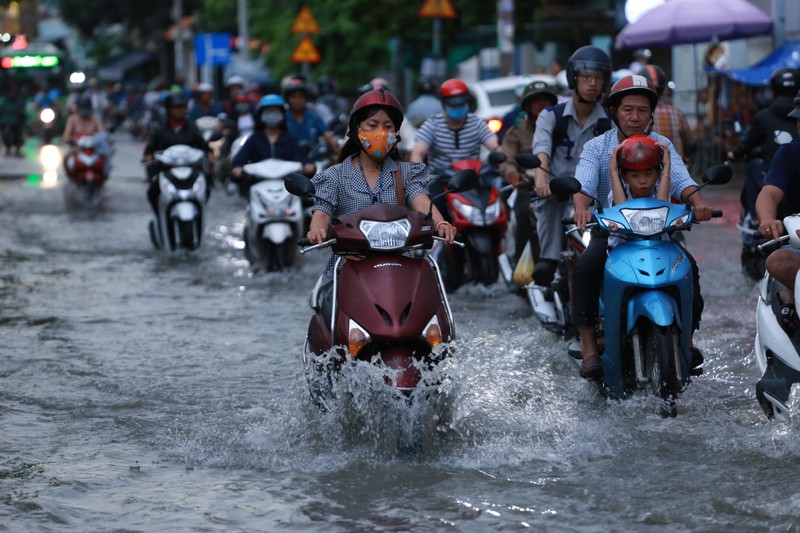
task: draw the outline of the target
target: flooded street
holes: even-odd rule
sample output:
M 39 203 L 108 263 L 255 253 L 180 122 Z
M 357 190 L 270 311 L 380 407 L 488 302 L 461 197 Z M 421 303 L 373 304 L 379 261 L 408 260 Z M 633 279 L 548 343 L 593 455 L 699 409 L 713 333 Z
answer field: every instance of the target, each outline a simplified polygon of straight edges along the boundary
M 641 396 L 622 402 L 608 401 L 578 376 L 562 340 L 538 327 L 525 302 L 498 284 L 490 288 L 468 287 L 450 296 L 458 330 L 457 355 L 448 364 L 439 405 L 406 405 L 379 391 L 356 395 L 341 411 L 321 412 L 308 400 L 301 353 L 310 314 L 307 298 L 327 258 L 327 250 L 307 255 L 298 270 L 281 274 L 252 273 L 242 251 L 243 201 L 215 189 L 206 210 L 204 242 L 197 252 L 169 256 L 152 248 L 146 228 L 150 217 L 138 144 L 121 136 L 103 208 L 96 214 L 67 209 L 61 187 L 45 188 L 34 179 L 0 179 L 0 531 L 248 531 L 630 531 L 800 531 L 800 493 L 795 489 L 800 460 L 799 426 L 768 423 L 755 400 L 754 385 L 760 376 L 754 358 L 756 286 L 740 272 L 737 223 L 739 177 L 725 187 L 704 190 L 705 200 L 726 217 L 695 227 L 686 238 L 698 262 L 706 305 L 696 344 L 705 352 L 705 370 L 679 399 L 677 419 L 662 419 L 653 401 Z M 397 447 L 398 435 L 410 435 L 426 444 L 413 452 Z M 356 392 L 370 377 L 353 373 L 351 387 Z

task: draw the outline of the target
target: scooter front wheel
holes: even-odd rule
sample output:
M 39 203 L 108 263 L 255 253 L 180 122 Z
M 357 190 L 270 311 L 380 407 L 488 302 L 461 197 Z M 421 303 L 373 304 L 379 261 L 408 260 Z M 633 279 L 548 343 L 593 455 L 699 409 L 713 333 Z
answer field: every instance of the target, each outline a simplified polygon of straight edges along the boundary
M 677 417 L 677 410 L 676 401 L 679 388 L 678 383 L 678 375 L 676 365 L 677 341 L 677 334 L 666 327 L 650 324 L 646 331 L 644 357 L 646 374 L 649 379 L 649 391 L 662 400 L 661 413 L 663 417 Z

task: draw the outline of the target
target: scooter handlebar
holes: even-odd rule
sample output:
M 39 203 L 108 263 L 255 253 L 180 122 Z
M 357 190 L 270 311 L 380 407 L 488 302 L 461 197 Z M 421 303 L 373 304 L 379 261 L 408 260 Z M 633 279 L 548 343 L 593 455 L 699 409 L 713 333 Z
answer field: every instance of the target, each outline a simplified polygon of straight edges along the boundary
M 461 248 L 465 248 L 465 244 L 459 241 L 453 241 L 452 244 Z M 435 240 L 444 242 L 446 239 L 442 237 L 438 236 L 433 236 L 434 241 Z
M 300 248 L 300 254 L 303 255 L 308 252 L 317 249 L 330 246 L 336 243 L 336 239 L 330 239 L 321 243 L 314 245 L 310 245 L 311 243 L 307 238 L 303 238 L 298 240 L 298 245 L 304 248 Z
M 789 235 L 785 235 L 778 238 L 767 241 L 757 246 L 757 251 L 763 251 L 763 249 L 775 244 L 787 241 L 790 239 Z
M 723 215 L 723 211 L 721 210 L 712 210 L 711 217 L 714 218 L 721 218 Z

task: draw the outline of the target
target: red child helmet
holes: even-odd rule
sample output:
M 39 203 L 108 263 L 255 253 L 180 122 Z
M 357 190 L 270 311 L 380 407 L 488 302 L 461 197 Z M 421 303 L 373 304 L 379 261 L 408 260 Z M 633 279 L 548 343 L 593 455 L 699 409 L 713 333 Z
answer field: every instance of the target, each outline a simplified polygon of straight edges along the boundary
M 663 151 L 661 147 L 657 145 L 655 140 L 649 136 L 637 134 L 629 137 L 621 143 L 621 147 L 617 153 L 617 161 L 619 169 L 628 170 L 645 170 L 658 167 L 662 164 Z

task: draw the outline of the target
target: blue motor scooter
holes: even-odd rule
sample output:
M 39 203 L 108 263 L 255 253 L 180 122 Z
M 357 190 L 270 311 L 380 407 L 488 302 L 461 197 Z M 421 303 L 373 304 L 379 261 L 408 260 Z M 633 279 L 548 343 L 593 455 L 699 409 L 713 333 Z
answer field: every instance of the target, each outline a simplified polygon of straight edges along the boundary
M 608 252 L 600 301 L 601 322 L 604 326 L 605 346 L 601 355 L 602 377 L 598 382 L 603 393 L 613 398 L 626 398 L 638 389 L 644 389 L 663 400 L 662 415 L 673 417 L 677 414 L 675 399 L 689 384 L 691 373 L 691 337 L 693 286 L 692 267 L 684 250 L 670 239 L 664 240 L 662 235 L 691 229 L 694 213 L 689 204 L 674 204 L 651 198 L 638 198 L 607 208 L 598 207 L 594 214 L 595 226 L 608 235 L 625 239 Z M 702 186 L 728 183 L 732 174 L 731 168 L 720 165 L 705 171 Z M 558 178 L 551 181 L 551 190 L 557 194 L 564 192 L 588 194 L 580 190 L 580 183 L 573 178 Z M 722 211 L 714 211 L 712 217 L 722 217 Z

